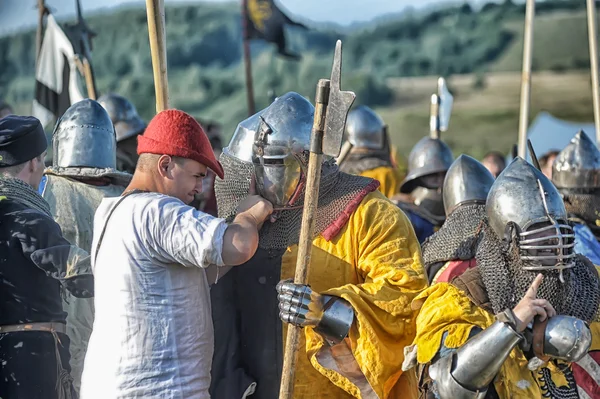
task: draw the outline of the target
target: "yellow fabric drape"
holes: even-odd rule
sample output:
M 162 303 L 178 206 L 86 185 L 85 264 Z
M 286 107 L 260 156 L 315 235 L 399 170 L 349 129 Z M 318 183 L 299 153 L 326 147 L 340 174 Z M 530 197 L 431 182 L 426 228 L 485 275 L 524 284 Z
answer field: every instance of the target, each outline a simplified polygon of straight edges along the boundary
M 377 180 L 380 182 L 379 191 L 383 193 L 386 197 L 390 198 L 399 192 L 400 187 L 402 180 L 400 173 L 397 169 L 387 166 L 381 166 L 376 168 L 364 171 L 359 175 L 366 177 L 372 178 Z
M 419 244 L 409 221 L 405 215 L 379 192 L 373 192 L 365 197 L 344 228 L 330 242 L 319 236 L 314 241 L 308 281 L 314 291 L 345 298 L 355 310 L 355 322 L 344 344 L 331 348 L 312 329 L 306 328 L 295 376 L 295 398 L 402 398 L 414 398 L 418 395 L 415 372 L 401 373 L 401 365 L 404 358 L 403 349 L 413 341 L 415 330 L 415 315 L 410 306 L 412 299 L 427 286 L 427 281 L 422 264 Z M 282 264 L 282 278 L 291 278 L 295 268 L 297 249 L 294 245 L 284 256 Z
M 473 304 L 463 292 L 449 283 L 437 283 L 420 294 L 413 302 L 413 308 L 420 311 L 417 317 L 417 331 L 414 343 L 417 348 L 417 361 L 422 364 L 426 364 L 430 362 L 438 351 L 442 342 L 443 333 L 448 332 L 444 345 L 448 348 L 457 348 L 463 345 L 468 339 L 471 329 L 476 326 L 484 329 L 490 326 L 495 320 L 495 316 Z M 493 383 L 500 398 L 505 399 L 513 398 L 520 399 L 542 398 L 545 393 L 542 371 L 531 372 L 527 367 L 528 362 L 521 350 L 517 346 L 511 352 Z M 553 384 L 558 387 L 566 385 L 567 381 L 563 372 L 551 362 L 546 367 L 550 372 Z M 591 323 L 593 339 L 592 350 L 595 346 L 600 346 L 600 326 L 596 323 Z

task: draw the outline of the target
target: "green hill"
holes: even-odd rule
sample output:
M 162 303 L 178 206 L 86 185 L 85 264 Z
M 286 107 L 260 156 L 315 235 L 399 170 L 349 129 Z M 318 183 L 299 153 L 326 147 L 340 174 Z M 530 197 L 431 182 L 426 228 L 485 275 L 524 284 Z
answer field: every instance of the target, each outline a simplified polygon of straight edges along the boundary
M 445 7 L 418 13 L 404 13 L 392 19 L 380 19 L 357 30 L 336 30 L 327 26 L 306 31 L 296 28 L 287 28 L 288 48 L 303 55 L 302 61 L 291 61 L 276 55 L 272 45 L 258 41 L 253 43 L 253 71 L 257 107 L 268 105 L 268 90 L 282 93 L 292 90 L 312 98 L 318 78 L 329 76 L 334 43 L 337 38 L 344 39 L 344 88 L 357 92 L 357 102 L 377 107 L 388 119 L 397 142 L 407 149 L 427 130 L 428 97 L 435 88 L 434 79 L 405 79 L 398 85 L 399 78 L 443 75 L 451 78 L 458 101 L 452 127 L 463 132 L 453 137 L 458 151 L 471 150 L 478 154 L 495 141 L 468 131 L 471 121 L 480 115 L 488 115 L 487 121 L 505 129 L 513 123 L 516 107 L 513 91 L 505 100 L 509 107 L 500 111 L 493 102 L 484 102 L 489 108 L 460 106 L 466 96 L 491 95 L 484 86 L 477 89 L 477 83 L 458 84 L 464 74 L 476 74 L 467 81 L 480 80 L 479 84 L 496 80 L 488 72 L 516 72 L 521 68 L 522 32 L 525 6 L 506 1 L 501 4 L 490 3 L 475 11 L 468 5 Z M 246 116 L 239 7 L 235 4 L 194 4 L 166 8 L 169 88 L 172 106 L 183 109 L 201 118 L 221 122 L 226 134 L 231 134 L 237 123 Z M 87 16 L 88 25 L 99 34 L 94 40 L 93 61 L 99 93 L 114 91 L 131 98 L 144 118 L 148 119 L 154 114 L 154 91 L 145 10 L 140 7 Z M 552 0 L 538 3 L 536 17 L 534 66 L 536 70 L 563 71 L 588 68 L 587 31 L 585 17 L 585 2 L 573 0 Z M 0 97 L 14 105 L 18 113 L 29 113 L 33 95 L 35 32 L 31 31 L 0 38 Z M 562 116 L 591 119 L 586 98 L 577 97 L 566 106 L 550 104 L 546 108 Z M 513 142 L 498 140 L 497 145 L 503 150 Z M 412 84 L 426 84 L 414 91 Z

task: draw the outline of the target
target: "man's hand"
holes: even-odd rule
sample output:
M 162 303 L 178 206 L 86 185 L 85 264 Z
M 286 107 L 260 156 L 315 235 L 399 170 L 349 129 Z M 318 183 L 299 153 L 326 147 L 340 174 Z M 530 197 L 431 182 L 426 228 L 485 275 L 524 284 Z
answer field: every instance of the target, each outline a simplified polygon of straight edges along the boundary
M 271 203 L 265 199 L 257 195 L 250 195 L 240 202 L 238 206 L 236 218 L 241 217 L 248 217 L 252 219 L 256 225 L 258 230 L 260 229 L 265 220 L 273 213 L 273 207 Z
M 543 275 L 539 273 L 521 300 L 513 310 L 513 312 L 517 320 L 517 332 L 521 332 L 525 330 L 530 322 L 531 323 L 536 316 L 540 316 L 540 321 L 556 316 L 556 312 L 552 305 L 547 300 L 543 299 L 537 298 L 537 292 L 543 279 Z

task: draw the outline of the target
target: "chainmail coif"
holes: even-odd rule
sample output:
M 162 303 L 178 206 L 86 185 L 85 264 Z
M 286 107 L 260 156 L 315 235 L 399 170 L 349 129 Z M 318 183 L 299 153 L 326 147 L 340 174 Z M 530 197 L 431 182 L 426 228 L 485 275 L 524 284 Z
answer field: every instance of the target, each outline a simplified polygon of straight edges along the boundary
M 0 195 L 20 203 L 30 208 L 32 208 L 50 217 L 52 217 L 49 205 L 37 191 L 28 184 L 21 180 L 16 178 L 0 177 Z
M 483 224 L 487 223 L 486 214 L 486 208 L 484 204 L 471 204 L 467 205 L 461 205 L 452 212 L 449 215 L 439 231 L 427 238 L 422 247 L 423 260 L 426 267 L 436 263 L 454 260 L 469 260 L 475 257 L 476 250 L 480 240 Z
M 508 309 L 513 309 L 522 298 L 539 272 L 523 270 L 524 262 L 519 258 L 518 236 L 514 227 L 510 242 L 500 240 L 487 223 L 483 228 L 483 235 L 476 253 L 477 265 L 493 309 L 496 314 Z M 558 270 L 550 270 L 543 272 L 544 278 L 538 291 L 538 297 L 548 300 L 559 314 L 573 316 L 590 323 L 594 320 L 600 303 L 600 283 L 598 275 L 593 265 L 584 257 L 579 255 L 574 259 L 575 267 L 563 270 L 564 282 L 560 283 Z
M 600 236 L 600 226 L 596 225 L 600 218 L 600 190 L 581 190 L 559 189 L 563 197 L 566 210 L 570 217 L 582 219 L 598 239 Z
M 377 186 L 373 187 L 374 179 L 341 173 L 334 161 L 328 161 L 323 164 L 321 176 L 317 214 L 315 224 L 315 237 L 325 231 L 357 196 L 366 190 L 375 191 Z M 254 172 L 253 165 L 242 161 L 223 152 L 219 158 L 225 173 L 225 181 L 217 177 L 215 181 L 215 192 L 219 217 L 231 221 L 235 215 L 239 202 L 248 195 L 251 179 Z M 304 193 L 302 189 L 294 205 L 299 207 L 279 212 L 275 223 L 266 221 L 259 233 L 259 247 L 271 252 L 275 253 L 298 243 L 303 209 Z

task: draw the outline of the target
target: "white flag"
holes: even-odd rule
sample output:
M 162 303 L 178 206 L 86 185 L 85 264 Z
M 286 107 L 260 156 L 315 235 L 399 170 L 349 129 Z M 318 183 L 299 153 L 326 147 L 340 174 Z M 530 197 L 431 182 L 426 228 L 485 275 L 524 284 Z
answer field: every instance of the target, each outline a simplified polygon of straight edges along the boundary
M 72 104 L 84 99 L 79 83 L 75 52 L 71 43 L 51 14 L 47 18 L 46 28 L 39 56 L 36 74 L 36 87 L 32 113 L 45 126 L 54 118 L 58 119 Z

